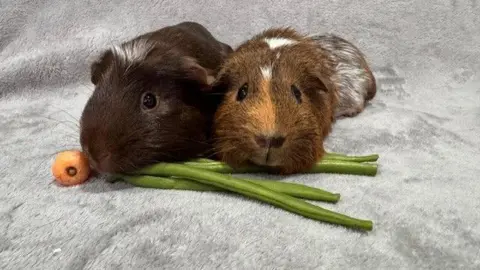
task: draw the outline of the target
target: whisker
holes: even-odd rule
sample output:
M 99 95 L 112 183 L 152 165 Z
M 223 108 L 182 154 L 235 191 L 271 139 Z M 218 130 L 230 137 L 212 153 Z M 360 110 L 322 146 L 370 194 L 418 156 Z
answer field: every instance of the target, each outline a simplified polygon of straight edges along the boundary
M 183 147 L 169 148 L 168 147 L 169 151 L 179 151 L 191 148 L 187 145 L 186 145 Z
M 79 119 L 78 119 L 74 116 L 65 110 L 54 106 L 52 105 L 50 105 L 54 108 L 64 113 L 68 116 L 74 121 L 76 122 L 74 123 L 78 123 L 79 121 Z
M 36 117 L 43 118 L 49 120 L 50 120 L 57 123 L 58 125 L 57 125 L 53 128 L 59 127 L 57 126 L 59 125 L 62 124 L 66 127 L 70 129 L 72 130 L 70 131 L 75 131 L 76 127 L 77 129 L 80 127 L 76 126 L 72 126 L 67 124 L 72 124 L 77 125 L 69 120 L 60 120 L 53 118 L 48 117 L 50 116 L 44 116 L 40 115 Z
M 89 86 L 82 82 L 80 84 L 84 87 L 79 89 L 86 90 L 87 90 L 90 92 L 85 94 L 90 94 L 95 90 L 93 89 Z
M 231 152 L 229 151 L 235 150 L 236 147 L 232 147 L 228 148 L 216 149 L 215 151 L 211 153 L 211 155 L 215 155 L 215 156 L 219 154 L 224 153 Z
M 206 145 L 210 145 L 211 144 L 206 141 L 195 140 L 190 138 L 180 138 L 180 139 L 182 142 L 185 141 L 193 142 L 202 144 Z M 178 142 L 178 139 L 177 140 Z
M 78 142 L 79 138 L 76 136 L 68 134 L 64 134 L 64 136 L 63 134 L 64 138 L 72 139 L 74 142 Z
M 62 134 L 62 138 L 74 139 L 73 140 L 74 142 L 78 142 L 79 141 L 78 134 L 77 132 L 72 132 L 74 131 L 67 130 L 67 132 L 65 132 Z M 49 131 L 52 137 L 53 137 L 59 134 L 53 134 L 54 130 L 52 129 L 51 129 Z M 59 125 L 58 123 L 55 127 Z
M 238 135 L 224 136 L 220 136 L 213 139 L 217 141 L 223 140 L 226 141 L 237 141 L 241 140 L 243 141 L 251 139 L 251 137 L 243 134 L 242 135 Z

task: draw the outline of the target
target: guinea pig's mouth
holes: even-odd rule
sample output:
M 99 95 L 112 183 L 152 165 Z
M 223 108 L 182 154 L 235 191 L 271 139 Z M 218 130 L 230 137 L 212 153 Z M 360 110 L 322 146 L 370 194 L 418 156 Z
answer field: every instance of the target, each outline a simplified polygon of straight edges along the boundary
M 270 148 L 268 149 L 262 149 L 258 150 L 254 153 L 250 159 L 251 162 L 257 165 L 262 166 L 274 167 L 278 167 L 282 166 L 282 161 L 281 154 L 279 149 L 274 149 Z
M 120 163 L 110 152 L 102 152 L 101 154 L 93 155 L 86 149 L 84 151 L 89 161 L 91 168 L 98 173 L 105 174 L 118 174 L 130 172 L 136 168 L 132 162 L 124 162 Z
M 88 150 L 84 149 L 84 152 L 89 160 L 90 166 L 93 170 L 99 173 L 114 173 L 113 167 L 109 155 L 105 154 L 99 157 L 94 157 Z

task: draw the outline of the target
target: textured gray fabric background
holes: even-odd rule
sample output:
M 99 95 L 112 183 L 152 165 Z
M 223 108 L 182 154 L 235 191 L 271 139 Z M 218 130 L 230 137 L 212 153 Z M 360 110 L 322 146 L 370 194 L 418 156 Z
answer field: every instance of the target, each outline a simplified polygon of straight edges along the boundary
M 249 1 L 86 1 L 26 1 L 0 0 L 0 269 L 366 269 L 479 269 L 480 265 L 480 46 L 480 3 L 474 0 L 428 1 Z M 233 45 L 270 26 L 290 25 L 304 32 L 332 31 L 354 42 L 365 52 L 377 75 L 378 95 L 364 113 L 355 118 L 339 121 L 327 143 L 328 149 L 351 154 L 380 153 L 379 175 L 375 178 L 343 175 L 312 175 L 287 177 L 285 181 L 304 183 L 342 193 L 342 200 L 336 205 L 321 205 L 356 217 L 372 219 L 376 225 L 372 232 L 364 234 L 306 219 L 258 202 L 224 194 L 154 190 L 133 188 L 121 183 L 107 184 L 99 178 L 76 188 L 61 188 L 52 183 L 50 164 L 56 151 L 78 146 L 77 120 L 92 89 L 87 66 L 100 50 L 111 43 L 128 39 L 142 33 L 184 20 L 192 20 L 202 23 L 220 39 Z

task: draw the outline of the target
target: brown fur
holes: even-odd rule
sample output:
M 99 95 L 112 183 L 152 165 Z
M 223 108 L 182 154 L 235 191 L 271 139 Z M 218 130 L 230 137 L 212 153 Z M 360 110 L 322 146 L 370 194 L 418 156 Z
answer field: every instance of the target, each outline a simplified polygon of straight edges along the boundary
M 367 92 L 366 100 L 369 101 L 373 99 L 376 95 L 377 87 L 375 78 L 370 68 L 366 62 L 364 63 L 366 72 L 367 73 L 370 80 L 369 81 L 370 83 Z
M 330 132 L 334 117 L 335 107 L 338 101 L 335 86 L 331 80 L 334 65 L 312 40 L 301 35 L 289 28 L 283 29 L 270 29 L 254 37 L 241 45 L 224 63 L 214 84 L 214 91 L 224 92 L 225 96 L 215 115 L 214 128 L 216 142 L 215 147 L 219 157 L 225 162 L 234 167 L 238 167 L 253 163 L 267 166 L 280 173 L 287 174 L 300 172 L 310 169 L 324 154 L 323 141 Z M 255 136 L 285 137 L 285 141 L 282 147 L 269 149 L 259 147 L 255 141 Z M 297 40 L 295 45 L 270 49 L 267 43 L 262 40 L 267 37 L 279 37 Z M 248 93 L 244 101 L 237 101 L 236 97 L 239 89 L 244 83 L 248 83 Z M 290 88 L 294 84 L 301 92 L 301 103 L 298 103 Z M 271 79 L 265 79 L 261 71 L 262 67 L 271 67 Z

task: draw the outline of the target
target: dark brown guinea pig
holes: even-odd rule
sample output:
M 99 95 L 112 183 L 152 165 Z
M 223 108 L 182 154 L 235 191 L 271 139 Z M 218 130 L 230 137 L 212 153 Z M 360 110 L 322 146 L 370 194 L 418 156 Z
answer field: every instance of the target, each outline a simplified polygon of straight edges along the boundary
M 332 37 L 328 36 L 320 41 L 315 37 L 302 35 L 289 28 L 272 28 L 261 33 L 240 45 L 229 57 L 222 66 L 213 85 L 213 91 L 224 93 L 224 97 L 215 115 L 214 122 L 215 150 L 221 160 L 236 168 L 250 164 L 265 166 L 275 172 L 287 174 L 304 172 L 312 167 L 325 153 L 323 142 L 330 132 L 337 115 L 338 104 L 349 104 L 340 99 L 353 96 L 357 99 L 362 95 L 361 102 L 372 97 L 370 85 L 362 84 L 366 89 L 341 89 L 346 85 L 344 79 L 338 72 L 338 67 L 342 67 L 338 57 L 321 44 L 333 45 L 329 41 Z M 341 95 L 341 92 L 358 91 L 358 95 Z M 362 76 L 369 72 L 365 69 Z M 353 68 L 359 65 L 349 65 Z
M 146 33 L 103 52 L 100 58 L 91 65 L 91 80 L 96 88 L 84 107 L 80 122 L 81 129 L 80 138 L 82 149 L 86 154 L 95 170 L 107 173 L 125 173 L 159 161 L 169 162 L 185 160 L 201 155 L 210 149 L 209 140 L 212 119 L 216 104 L 215 95 L 209 95 L 208 91 L 221 63 L 232 50 L 230 46 L 215 39 L 210 32 L 201 25 L 193 22 L 185 22 L 163 28 L 157 31 Z

